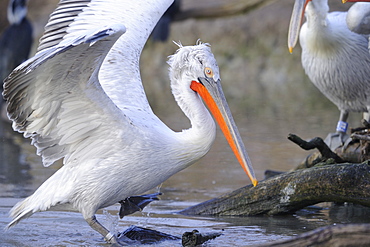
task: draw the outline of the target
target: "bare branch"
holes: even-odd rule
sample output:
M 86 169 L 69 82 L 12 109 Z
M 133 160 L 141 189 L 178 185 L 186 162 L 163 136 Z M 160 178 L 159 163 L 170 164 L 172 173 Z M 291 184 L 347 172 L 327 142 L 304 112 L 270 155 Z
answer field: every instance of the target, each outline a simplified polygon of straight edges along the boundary
M 225 2 L 215 6 L 211 6 L 200 8 L 192 8 L 184 10 L 179 13 L 175 16 L 174 21 L 181 21 L 192 18 L 198 19 L 213 18 L 225 17 L 230 16 L 245 14 L 256 9 L 273 2 L 276 0 L 241 0 L 237 2 L 224 1 Z

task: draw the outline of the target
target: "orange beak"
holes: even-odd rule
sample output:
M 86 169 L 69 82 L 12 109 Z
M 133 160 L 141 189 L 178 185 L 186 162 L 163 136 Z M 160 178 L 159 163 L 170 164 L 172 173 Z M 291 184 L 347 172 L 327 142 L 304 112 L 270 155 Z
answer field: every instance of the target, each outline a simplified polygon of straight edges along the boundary
M 291 54 L 298 40 L 300 28 L 302 23 L 303 18 L 306 6 L 311 0 L 295 0 L 295 1 L 291 17 L 288 35 L 288 47 Z
M 216 121 L 220 127 L 236 157 L 244 170 L 250 179 L 253 185 L 256 186 L 258 182 L 255 176 L 252 165 L 234 121 L 222 90 L 220 80 L 216 81 L 211 78 L 198 78 L 199 82 L 193 80 L 191 84 L 191 89 L 198 93 L 201 97 L 213 115 Z

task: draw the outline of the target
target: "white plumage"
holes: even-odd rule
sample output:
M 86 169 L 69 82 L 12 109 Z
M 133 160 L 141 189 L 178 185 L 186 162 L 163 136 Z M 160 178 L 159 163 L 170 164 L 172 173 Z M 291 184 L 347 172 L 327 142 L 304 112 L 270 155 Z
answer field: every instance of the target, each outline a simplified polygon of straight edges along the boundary
M 344 137 L 347 127 L 346 121 L 349 112 L 369 112 L 370 108 L 370 55 L 368 51 L 368 45 L 367 36 L 355 33 L 350 30 L 346 23 L 347 12 L 334 12 L 328 13 L 329 9 L 327 0 L 296 0 L 291 21 L 288 44 L 291 51 L 297 40 L 302 14 L 305 9 L 307 21 L 302 27 L 299 36 L 300 42 L 302 49 L 302 65 L 306 73 L 315 86 L 330 100 L 338 107 L 341 113 L 337 129 L 337 134 L 331 135 L 328 142 L 333 149 L 344 141 Z
M 133 195 L 137 195 L 155 187 L 174 174 L 187 167 L 206 154 L 215 138 L 216 129 L 214 121 L 202 102 L 202 97 L 216 117 L 239 161 L 256 186 L 256 181 L 250 162 L 221 90 L 218 67 L 209 45 L 200 43 L 194 46 L 184 47 L 180 45 L 179 49 L 169 60 L 172 92 L 178 104 L 191 122 L 191 128 L 177 133 L 170 129 L 153 114 L 145 95 L 141 81 L 139 67 L 139 58 L 144 45 L 157 21 L 173 0 L 149 0 L 141 1 L 119 0 L 89 0 L 83 1 L 61 0 L 58 7 L 50 17 L 36 55 L 15 69 L 5 82 L 4 96 L 8 104 L 8 113 L 13 123 L 13 128 L 31 138 L 46 167 L 63 158 L 63 166 L 37 189 L 34 194 L 15 205 L 11 212 L 13 220 L 7 227 L 13 226 L 23 219 L 37 212 L 57 208 L 72 209 L 80 212 L 91 227 L 103 235 L 108 242 L 116 242 L 116 237 L 97 222 L 94 215 L 98 209 L 106 207 Z

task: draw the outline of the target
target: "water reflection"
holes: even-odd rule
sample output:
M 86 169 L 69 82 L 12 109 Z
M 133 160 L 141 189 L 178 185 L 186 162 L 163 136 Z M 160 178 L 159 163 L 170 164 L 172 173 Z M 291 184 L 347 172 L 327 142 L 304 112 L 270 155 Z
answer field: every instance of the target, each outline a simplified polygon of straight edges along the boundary
M 9 122 L 0 119 L 0 184 L 7 185 L 14 185 L 12 191 L 2 191 L 1 196 L 4 196 L 3 192 L 9 192 L 11 196 L 20 197 L 24 197 L 30 192 L 27 188 L 27 186 L 30 182 L 32 178 L 30 171 L 30 165 L 26 161 L 22 152 L 20 145 L 15 142 L 22 142 L 21 136 L 16 133 L 12 130 Z M 3 186 L 4 188 L 7 186 Z
M 366 207 L 359 205 L 344 203 L 342 204 L 337 204 L 332 207 L 329 212 L 329 216 L 330 218 L 333 222 L 342 223 L 350 223 L 354 222 L 359 223 L 369 223 L 370 215 L 370 211 L 368 207 Z

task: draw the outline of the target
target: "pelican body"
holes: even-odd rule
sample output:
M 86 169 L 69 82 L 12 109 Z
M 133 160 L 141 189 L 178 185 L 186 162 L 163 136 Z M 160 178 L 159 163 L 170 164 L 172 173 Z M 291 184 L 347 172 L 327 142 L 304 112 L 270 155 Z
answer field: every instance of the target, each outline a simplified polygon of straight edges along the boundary
M 329 13 L 329 8 L 327 0 L 296 0 L 290 22 L 288 45 L 291 52 L 295 45 L 299 36 L 300 43 L 302 48 L 302 65 L 306 73 L 315 86 L 331 101 L 338 107 L 341 113 L 336 131 L 343 137 L 347 129 L 348 124 L 346 122 L 349 112 L 369 112 L 370 108 L 370 56 L 368 50 L 368 45 L 367 36 L 355 33 L 350 30 L 346 23 L 347 12 L 333 12 Z M 299 30 L 304 11 L 306 16 L 307 22 L 302 25 L 300 32 Z M 335 144 L 334 148 L 339 145 Z
M 99 223 L 94 216 L 97 210 L 109 206 L 134 195 L 138 195 L 157 186 L 174 174 L 189 166 L 206 154 L 215 140 L 216 126 L 204 103 L 208 106 L 225 135 L 238 160 L 251 179 L 253 184 L 257 183 L 250 161 L 221 89 L 219 69 L 209 45 L 200 42 L 194 46 L 180 46 L 177 51 L 168 61 L 172 92 L 179 106 L 190 120 L 191 128 L 175 133 L 155 116 L 148 103 L 140 78 L 139 60 L 141 52 L 151 32 L 161 16 L 171 4 L 173 0 L 145 0 L 141 1 L 121 0 L 62 0 L 50 18 L 35 55 L 15 69 L 5 82 L 3 95 L 7 102 L 8 115 L 13 122 L 13 128 L 31 139 L 43 161 L 45 167 L 63 158 L 63 166 L 40 186 L 33 194 L 14 206 L 11 211 L 12 220 L 7 227 L 13 227 L 21 220 L 41 211 L 59 209 L 78 210 L 90 226 L 111 243 L 117 242 L 116 236 Z

